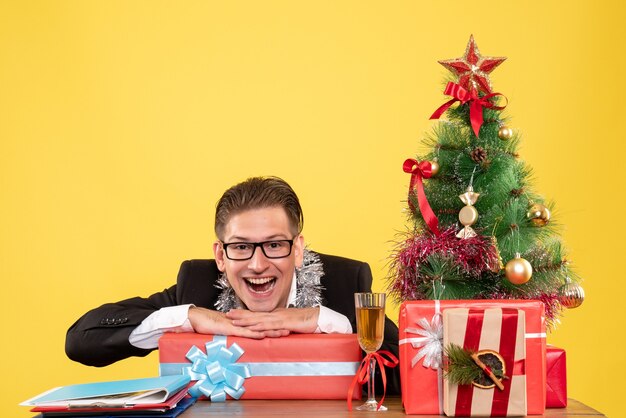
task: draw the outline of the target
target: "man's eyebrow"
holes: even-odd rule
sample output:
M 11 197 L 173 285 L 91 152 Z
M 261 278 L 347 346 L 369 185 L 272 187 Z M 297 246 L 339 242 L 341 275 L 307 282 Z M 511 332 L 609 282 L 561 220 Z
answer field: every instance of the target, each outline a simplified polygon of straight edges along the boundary
M 283 234 L 275 234 L 269 236 L 262 240 L 263 241 L 280 240 L 284 240 L 289 239 L 287 235 Z M 252 242 L 252 241 L 245 237 L 241 236 L 234 236 L 230 238 L 229 242 Z
M 266 237 L 266 240 L 284 240 L 289 239 L 288 236 L 289 235 L 281 234 L 277 234 L 270 236 Z

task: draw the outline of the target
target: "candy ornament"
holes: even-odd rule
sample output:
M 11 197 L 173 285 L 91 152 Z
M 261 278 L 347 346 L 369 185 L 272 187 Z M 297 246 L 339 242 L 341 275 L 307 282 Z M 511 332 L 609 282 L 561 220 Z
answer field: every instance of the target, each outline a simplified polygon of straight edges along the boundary
M 458 217 L 460 222 L 464 227 L 456 236 L 462 239 L 474 237 L 478 234 L 471 228 L 471 225 L 475 224 L 478 219 L 478 212 L 474 206 L 480 194 L 473 191 L 473 187 L 469 185 L 466 192 L 458 196 L 465 205 L 459 213 Z

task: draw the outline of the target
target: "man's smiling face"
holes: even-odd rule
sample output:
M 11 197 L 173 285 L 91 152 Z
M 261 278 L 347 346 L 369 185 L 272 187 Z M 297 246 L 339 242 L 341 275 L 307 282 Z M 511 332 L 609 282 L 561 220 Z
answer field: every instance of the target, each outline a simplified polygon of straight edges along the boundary
M 231 260 L 227 258 L 221 242 L 216 242 L 213 247 L 217 264 L 220 271 L 225 272 L 232 288 L 247 308 L 252 311 L 267 312 L 286 307 L 288 299 L 295 267 L 302 264 L 303 238 L 300 234 L 294 238 L 291 225 L 284 209 L 278 206 L 249 210 L 233 215 L 225 225 L 222 243 L 244 242 L 251 243 L 278 240 L 289 240 L 294 239 L 293 247 L 288 257 L 271 259 L 266 257 L 260 247 L 255 248 L 252 258 L 245 260 Z

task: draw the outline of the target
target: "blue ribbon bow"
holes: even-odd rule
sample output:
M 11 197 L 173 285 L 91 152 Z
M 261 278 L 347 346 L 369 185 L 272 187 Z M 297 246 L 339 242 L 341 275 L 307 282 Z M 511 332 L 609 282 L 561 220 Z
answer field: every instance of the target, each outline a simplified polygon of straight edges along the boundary
M 252 376 L 247 365 L 243 364 L 235 364 L 245 351 L 238 344 L 234 343 L 228 349 L 225 336 L 215 336 L 214 340 L 205 344 L 206 354 L 196 346 L 192 346 L 186 355 L 187 360 L 191 361 L 192 365 L 183 369 L 183 374 L 188 375 L 193 380 L 197 381 L 193 387 L 189 389 L 189 394 L 194 397 L 204 395 L 214 402 L 225 402 L 227 394 L 238 400 L 246 390 L 243 386 L 245 379 Z

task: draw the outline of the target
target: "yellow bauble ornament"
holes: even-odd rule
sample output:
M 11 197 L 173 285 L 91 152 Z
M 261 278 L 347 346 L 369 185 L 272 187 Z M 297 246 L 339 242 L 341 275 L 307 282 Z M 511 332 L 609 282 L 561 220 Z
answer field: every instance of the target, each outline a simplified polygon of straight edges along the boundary
M 498 132 L 498 137 L 502 140 L 508 140 L 512 138 L 513 134 L 513 130 L 503 125 L 504 126 L 501 126 Z
M 521 257 L 520 253 L 516 253 L 515 258 L 511 260 L 506 264 L 505 269 L 505 274 L 507 279 L 512 283 L 516 285 L 520 285 L 525 283 L 529 281 L 532 276 L 533 269 L 531 265 L 528 261 Z
M 559 292 L 559 300 L 561 304 L 565 307 L 569 309 L 577 308 L 584 302 L 585 296 L 584 289 L 577 283 L 572 282 L 570 278 L 566 276 L 566 283 L 560 287 Z
M 431 175 L 434 176 L 439 172 L 440 166 L 436 158 L 432 161 L 431 162 Z
M 529 208 L 526 215 L 532 225 L 538 227 L 542 227 L 548 224 L 550 220 L 551 215 L 549 209 L 545 206 L 543 204 L 533 203 Z

